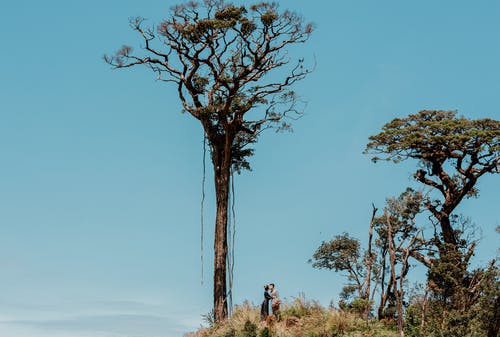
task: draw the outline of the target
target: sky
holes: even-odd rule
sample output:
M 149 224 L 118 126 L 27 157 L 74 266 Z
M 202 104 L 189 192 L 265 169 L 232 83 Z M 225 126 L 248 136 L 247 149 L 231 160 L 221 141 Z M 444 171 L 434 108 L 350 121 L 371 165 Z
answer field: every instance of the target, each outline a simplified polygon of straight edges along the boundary
M 208 170 L 204 242 L 204 280 L 201 284 L 200 239 L 200 209 L 202 166 L 202 130 L 195 120 L 182 113 L 174 89 L 144 70 L 115 71 L 103 62 L 102 55 L 138 41 L 128 26 L 128 17 L 143 16 L 157 23 L 178 0 L 6 1 L 0 3 L 0 171 L 0 335 L 7 337 L 137 337 L 180 336 L 202 324 L 201 316 L 210 310 L 212 299 L 212 261 L 214 206 L 212 180 Z M 389 120 L 425 109 L 455 109 L 468 118 L 500 118 L 500 46 L 498 42 L 500 3 L 496 1 L 314 1 L 280 0 L 281 7 L 299 11 L 317 27 L 309 42 L 296 51 L 309 62 L 316 62 L 316 70 L 295 89 L 308 102 L 303 118 L 294 123 L 294 133 L 265 133 L 256 146 L 256 155 L 251 159 L 253 170 L 236 177 L 236 226 L 234 303 L 260 303 L 263 283 L 276 282 L 282 296 L 289 299 L 302 293 L 325 304 L 337 299 L 343 282 L 342 275 L 313 269 L 307 261 L 321 242 L 345 231 L 364 240 L 373 202 L 382 209 L 385 198 L 398 195 L 408 186 L 418 187 L 410 177 L 416 163 L 374 164 L 362 152 L 369 136 L 376 133 Z M 479 181 L 480 198 L 464 201 L 459 210 L 477 225 L 480 242 L 474 262 L 478 266 L 497 254 L 498 236 L 493 229 L 500 224 L 498 211 L 500 179 L 487 175 Z

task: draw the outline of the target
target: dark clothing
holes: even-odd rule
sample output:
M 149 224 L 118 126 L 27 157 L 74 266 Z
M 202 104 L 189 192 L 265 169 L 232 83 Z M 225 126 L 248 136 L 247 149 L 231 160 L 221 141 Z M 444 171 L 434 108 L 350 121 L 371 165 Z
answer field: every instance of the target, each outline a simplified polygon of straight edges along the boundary
M 269 303 L 272 298 L 270 294 L 266 291 L 264 293 L 264 300 L 261 306 L 261 321 L 262 321 L 266 320 L 269 315 Z

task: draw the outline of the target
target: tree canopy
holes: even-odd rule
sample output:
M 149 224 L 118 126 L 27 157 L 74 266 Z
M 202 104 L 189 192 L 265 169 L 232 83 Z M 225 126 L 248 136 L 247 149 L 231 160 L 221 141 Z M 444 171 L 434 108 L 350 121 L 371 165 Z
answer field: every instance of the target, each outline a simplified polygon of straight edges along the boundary
M 288 118 L 293 119 L 301 115 L 301 109 L 296 105 L 300 102 L 291 87 L 296 82 L 304 78 L 311 70 L 306 69 L 302 58 L 293 59 L 286 48 L 290 45 L 305 42 L 313 31 L 313 25 L 305 22 L 299 14 L 286 10 L 280 12 L 277 3 L 262 2 L 249 6 L 239 6 L 220 0 L 206 0 L 201 3 L 193 1 L 173 7 L 170 16 L 156 27 L 146 25 L 146 20 L 140 17 L 130 20 L 131 28 L 141 36 L 144 44 L 141 52 L 135 52 L 131 46 L 124 46 L 113 55 L 104 57 L 106 62 L 117 68 L 126 68 L 138 65 L 145 66 L 154 72 L 158 80 L 172 83 L 176 89 L 184 110 L 200 121 L 212 146 L 223 146 L 227 134 L 232 139 L 231 149 L 232 165 L 238 171 L 251 168 L 246 158 L 254 153 L 247 146 L 254 143 L 262 130 L 272 128 L 279 130 L 290 129 Z M 245 118 L 250 110 L 256 111 L 251 117 Z
M 429 110 L 424 110 L 415 114 L 411 114 L 405 118 L 397 118 L 384 125 L 380 133 L 370 137 L 365 152 L 373 154 L 372 161 L 391 160 L 396 163 L 409 159 L 418 160 L 419 166 L 414 175 L 416 180 L 438 191 L 443 199 L 428 199 L 424 205 L 440 223 L 444 242 L 448 244 L 457 245 L 458 239 L 450 223 L 450 216 L 453 211 L 464 198 L 477 195 L 478 191 L 476 185 L 478 179 L 486 173 L 500 173 L 500 121 L 486 118 L 474 120 L 457 115 L 457 111 Z

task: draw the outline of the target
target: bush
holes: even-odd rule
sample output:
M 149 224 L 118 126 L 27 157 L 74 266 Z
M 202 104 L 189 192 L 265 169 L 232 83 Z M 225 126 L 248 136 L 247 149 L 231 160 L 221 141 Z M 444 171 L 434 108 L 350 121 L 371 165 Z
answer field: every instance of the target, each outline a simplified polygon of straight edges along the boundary
M 300 318 L 307 316 L 312 316 L 320 313 L 325 310 L 318 302 L 314 301 L 309 301 L 304 298 L 304 295 L 294 299 L 293 303 L 284 305 L 281 311 L 281 315 L 284 320 L 288 317 L 292 317 L 292 316 Z
M 247 320 L 244 325 L 243 330 L 236 336 L 239 337 L 257 337 L 257 325 L 249 320 Z
M 259 337 L 271 337 L 271 333 L 268 327 L 264 327 L 261 331 L 260 330 Z
M 349 309 L 351 312 L 361 316 L 365 314 L 367 310 L 371 310 L 371 308 L 372 304 L 370 300 L 357 297 L 349 305 Z
M 219 336 L 222 337 L 236 337 L 236 332 L 234 328 L 230 327 L 230 328 L 222 332 Z

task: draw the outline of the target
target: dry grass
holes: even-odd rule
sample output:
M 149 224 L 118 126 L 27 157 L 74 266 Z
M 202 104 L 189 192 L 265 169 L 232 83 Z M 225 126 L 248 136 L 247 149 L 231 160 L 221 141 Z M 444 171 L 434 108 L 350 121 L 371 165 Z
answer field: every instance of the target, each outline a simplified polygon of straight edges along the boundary
M 276 321 L 273 316 L 268 322 L 260 322 L 259 308 L 253 306 L 247 303 L 236 307 L 231 318 L 222 324 L 200 329 L 196 332 L 186 335 L 186 337 L 307 337 L 397 337 L 398 335 L 394 328 L 375 321 L 365 321 L 353 314 L 324 308 L 318 302 L 308 301 L 303 298 L 297 298 L 291 303 L 284 304 L 281 310 L 281 321 Z M 292 317 L 298 318 L 298 323 L 290 328 L 286 326 L 287 319 Z

